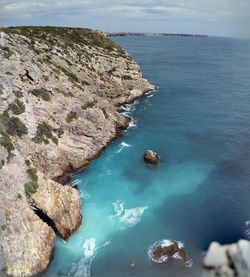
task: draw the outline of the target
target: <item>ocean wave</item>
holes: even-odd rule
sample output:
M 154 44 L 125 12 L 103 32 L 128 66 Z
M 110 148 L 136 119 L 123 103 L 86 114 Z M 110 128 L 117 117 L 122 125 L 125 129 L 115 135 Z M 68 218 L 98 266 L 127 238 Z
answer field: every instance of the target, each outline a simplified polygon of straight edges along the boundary
M 96 254 L 96 243 L 95 238 L 90 238 L 86 240 L 85 241 L 83 245 L 83 256 L 78 259 L 78 260 L 74 262 L 71 270 L 69 274 L 68 273 L 68 277 L 74 276 L 75 277 L 89 277 L 90 275 L 92 262 Z
M 114 210 L 115 214 L 109 216 L 109 219 L 112 224 L 118 223 L 122 225 L 120 226 L 122 229 L 126 226 L 128 227 L 132 227 L 139 223 L 143 214 L 148 208 L 148 206 L 132 208 L 130 209 L 125 209 L 125 206 L 123 201 L 117 200 L 116 202 L 112 203 L 114 207 Z
M 137 102 L 136 102 L 132 104 L 125 104 L 121 107 L 124 111 L 122 114 L 126 113 L 129 114 L 134 111 L 136 110 L 136 105 L 139 103 Z
M 148 254 L 149 259 L 155 263 L 163 263 L 167 262 L 171 257 L 171 259 L 182 260 L 187 267 L 191 267 L 193 264 L 193 262 L 191 258 L 187 256 L 187 255 L 186 251 L 184 247 L 184 243 L 180 241 L 172 240 L 165 239 L 165 240 L 158 241 L 149 247 Z M 178 249 L 183 250 L 186 256 L 185 262 L 183 259 L 184 258 L 180 256 L 179 251 L 177 251 L 172 255 L 171 256 L 165 255 L 161 255 L 161 256 L 156 258 L 154 253 L 157 248 L 162 248 L 167 247 L 173 245 L 173 244 L 177 244 L 178 245 Z
M 80 196 L 81 199 L 85 199 L 89 197 L 89 193 L 86 191 L 81 189 L 79 192 Z
M 115 152 L 117 153 L 120 153 L 124 148 L 132 146 L 130 145 L 123 141 L 123 143 L 122 141 L 119 145 L 119 149 Z
M 249 220 L 245 222 L 245 233 L 246 237 L 250 240 L 250 220 Z
M 98 250 L 109 245 L 111 242 L 111 240 L 104 242 L 101 246 L 97 246 L 96 243 L 96 239 L 92 237 L 87 239 L 86 239 L 83 244 L 83 255 L 74 262 L 70 271 L 68 275 L 66 276 L 71 277 L 71 276 L 78 277 L 89 277 L 91 274 L 91 268 L 93 260 L 96 257 Z
M 129 128 L 132 128 L 137 126 L 135 122 L 137 121 L 133 118 L 131 118 L 131 121 L 129 123 Z

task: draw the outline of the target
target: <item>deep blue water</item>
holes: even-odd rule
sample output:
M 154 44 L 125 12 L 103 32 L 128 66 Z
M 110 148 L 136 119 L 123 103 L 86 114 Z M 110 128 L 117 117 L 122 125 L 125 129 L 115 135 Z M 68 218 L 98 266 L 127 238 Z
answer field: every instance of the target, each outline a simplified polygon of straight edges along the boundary
M 250 41 L 224 38 L 140 37 L 122 37 L 114 39 L 123 46 L 141 66 L 145 77 L 152 83 L 158 85 L 160 89 L 152 96 L 146 97 L 129 112 L 134 117 L 136 126 L 129 129 L 124 136 L 110 145 L 102 156 L 92 163 L 82 172 L 74 176 L 83 198 L 82 208 L 84 215 L 83 224 L 77 232 L 66 244 L 58 237 L 54 259 L 46 276 L 50 277 L 65 276 L 121 277 L 130 276 L 140 277 L 161 276 L 201 276 L 200 269 L 203 249 L 205 251 L 211 241 L 216 240 L 222 243 L 229 243 L 245 237 L 246 228 L 245 223 L 250 217 Z M 189 268 L 171 260 L 162 266 L 150 263 L 147 252 L 151 244 L 162 239 L 173 239 L 184 242 L 186 250 L 193 261 L 193 266 Z M 159 167 L 152 168 L 145 165 L 142 159 L 145 149 L 154 149 L 161 155 L 162 161 Z M 95 238 L 96 250 L 94 255 L 86 250 L 86 240 L 92 245 Z M 112 203 L 116 203 L 116 212 Z

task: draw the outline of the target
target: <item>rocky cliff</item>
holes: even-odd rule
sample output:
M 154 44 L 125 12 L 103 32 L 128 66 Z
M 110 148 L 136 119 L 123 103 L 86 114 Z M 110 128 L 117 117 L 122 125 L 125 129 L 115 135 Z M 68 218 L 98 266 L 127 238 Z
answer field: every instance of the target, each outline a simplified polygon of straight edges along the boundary
M 83 167 L 100 153 L 105 146 L 128 126 L 129 120 L 119 112 L 123 103 L 131 102 L 153 88 L 142 76 L 138 65 L 116 44 L 98 32 L 86 29 L 38 27 L 19 27 L 15 28 L 0 28 L 0 170 L 0 259 L 2 274 L 13 276 L 29 276 L 46 270 L 52 256 L 56 231 L 66 240 L 78 227 L 82 221 L 80 197 L 76 188 L 72 187 L 70 175 Z

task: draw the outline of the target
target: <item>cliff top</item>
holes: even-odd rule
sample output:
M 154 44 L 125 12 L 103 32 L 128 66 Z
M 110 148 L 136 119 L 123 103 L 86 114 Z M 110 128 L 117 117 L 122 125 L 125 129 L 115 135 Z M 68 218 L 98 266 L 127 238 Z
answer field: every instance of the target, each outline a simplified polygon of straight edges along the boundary
M 107 50 L 112 51 L 119 51 L 121 54 L 124 53 L 120 46 L 111 40 L 107 38 L 105 34 L 101 32 L 85 28 L 56 27 L 44 26 L 39 26 L 35 27 L 31 26 L 19 26 L 17 27 L 4 27 L 0 28 L 0 32 L 3 32 L 10 35 L 15 34 L 21 35 L 31 39 L 31 43 L 35 41 L 39 42 L 40 41 L 47 41 L 47 43 L 60 46 L 60 47 L 64 46 L 65 48 L 73 43 L 87 45 L 92 46 L 94 45 Z

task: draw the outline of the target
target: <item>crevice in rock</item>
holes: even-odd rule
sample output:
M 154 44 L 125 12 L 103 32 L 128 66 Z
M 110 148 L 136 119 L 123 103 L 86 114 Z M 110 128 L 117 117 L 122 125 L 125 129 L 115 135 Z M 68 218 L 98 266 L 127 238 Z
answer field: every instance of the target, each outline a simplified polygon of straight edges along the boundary
M 34 82 L 34 79 L 30 76 L 29 72 L 30 71 L 26 69 L 25 72 L 25 76 L 30 80 L 33 82 Z
M 58 235 L 60 235 L 59 231 L 57 229 L 53 220 L 46 214 L 40 209 L 35 206 L 33 206 L 33 209 L 36 215 L 44 222 L 53 229 L 54 232 Z

